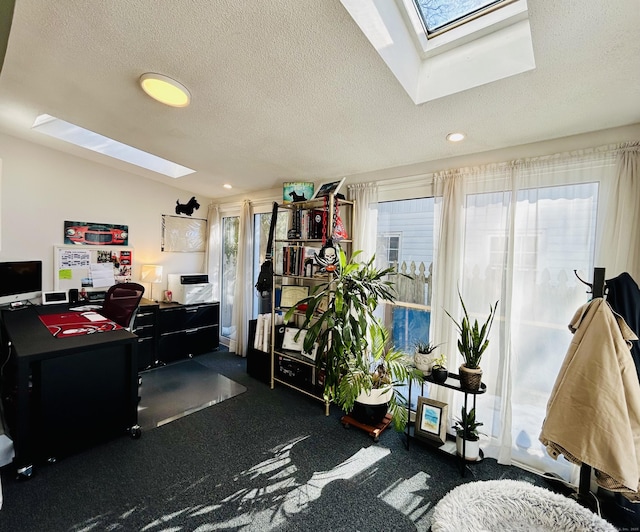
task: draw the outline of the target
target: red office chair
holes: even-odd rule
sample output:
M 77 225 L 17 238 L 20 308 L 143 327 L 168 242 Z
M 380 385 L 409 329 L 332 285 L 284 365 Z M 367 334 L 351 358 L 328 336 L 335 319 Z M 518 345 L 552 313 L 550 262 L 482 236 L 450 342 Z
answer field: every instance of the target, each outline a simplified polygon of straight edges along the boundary
M 111 286 L 108 290 L 105 297 L 102 309 L 100 312 L 103 316 L 111 320 L 130 331 L 132 330 L 133 324 L 140 301 L 144 293 L 144 287 L 136 283 L 120 283 Z

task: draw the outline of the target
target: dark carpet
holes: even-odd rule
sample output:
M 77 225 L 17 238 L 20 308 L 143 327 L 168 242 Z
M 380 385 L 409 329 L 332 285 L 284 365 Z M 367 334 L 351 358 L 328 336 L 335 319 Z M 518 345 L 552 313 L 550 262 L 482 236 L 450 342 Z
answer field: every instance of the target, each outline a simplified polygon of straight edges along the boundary
M 407 451 L 403 435 L 387 430 L 376 444 L 364 431 L 342 428 L 339 410 L 334 406 L 327 418 L 320 403 L 279 385 L 275 389 L 246 375 L 246 360 L 222 351 L 197 357 L 195 361 L 248 388 L 245 392 L 144 433 L 139 441 L 123 436 L 50 464 L 38 465 L 32 480 L 16 482 L 11 465 L 1 469 L 5 505 L 0 512 L 0 530 L 25 532 L 110 530 L 179 531 L 391 531 L 428 530 L 434 505 L 456 485 L 477 480 L 515 479 L 550 488 L 543 478 L 489 459 L 469 467 L 462 479 L 456 459 L 416 442 Z

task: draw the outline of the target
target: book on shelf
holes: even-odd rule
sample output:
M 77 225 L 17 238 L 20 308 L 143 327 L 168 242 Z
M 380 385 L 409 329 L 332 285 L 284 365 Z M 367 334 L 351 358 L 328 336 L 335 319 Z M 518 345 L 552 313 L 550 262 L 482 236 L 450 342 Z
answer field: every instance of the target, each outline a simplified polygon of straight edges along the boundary
M 314 240 L 318 240 L 322 239 L 323 233 L 323 221 L 325 214 L 322 209 L 297 209 L 292 213 L 290 231 L 288 234 L 289 239 Z
M 282 275 L 303 276 L 309 277 L 313 276 L 314 270 L 313 266 L 318 264 L 315 258 L 320 249 L 312 246 L 290 245 L 283 248 L 282 259 Z

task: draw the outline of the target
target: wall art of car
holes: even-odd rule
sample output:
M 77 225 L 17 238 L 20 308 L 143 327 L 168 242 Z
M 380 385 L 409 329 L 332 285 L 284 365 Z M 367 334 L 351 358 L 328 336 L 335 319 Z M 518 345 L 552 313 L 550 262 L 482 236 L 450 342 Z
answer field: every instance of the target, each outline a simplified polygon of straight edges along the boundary
M 128 234 L 126 226 L 117 226 L 105 224 L 78 223 L 74 225 L 67 225 L 65 222 L 65 239 L 74 244 L 85 245 L 127 245 Z

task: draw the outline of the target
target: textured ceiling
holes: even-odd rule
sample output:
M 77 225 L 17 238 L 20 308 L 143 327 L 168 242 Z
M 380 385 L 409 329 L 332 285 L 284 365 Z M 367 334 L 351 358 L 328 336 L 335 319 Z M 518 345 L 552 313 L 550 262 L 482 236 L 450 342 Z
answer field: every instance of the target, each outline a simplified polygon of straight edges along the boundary
M 17 0 L 6 57 L 0 77 L 0 131 L 76 154 L 213 198 L 278 187 L 286 180 L 318 180 L 490 150 L 640 122 L 640 10 L 637 0 L 529 0 L 529 14 L 536 65 L 534 70 L 416 106 L 338 0 L 273 0 L 257 2 L 234 0 L 112 0 L 108 2 Z M 36 116 L 44 112 L 197 170 L 193 175 L 174 180 L 73 148 L 29 130 Z M 192 92 L 192 104 L 186 109 L 171 109 L 148 98 L 137 85 L 138 76 L 149 71 L 162 73 L 183 82 Z M 459 146 L 446 143 L 444 135 L 453 130 L 465 130 L 469 139 Z M 229 193 L 220 186 L 228 182 L 235 187 Z

